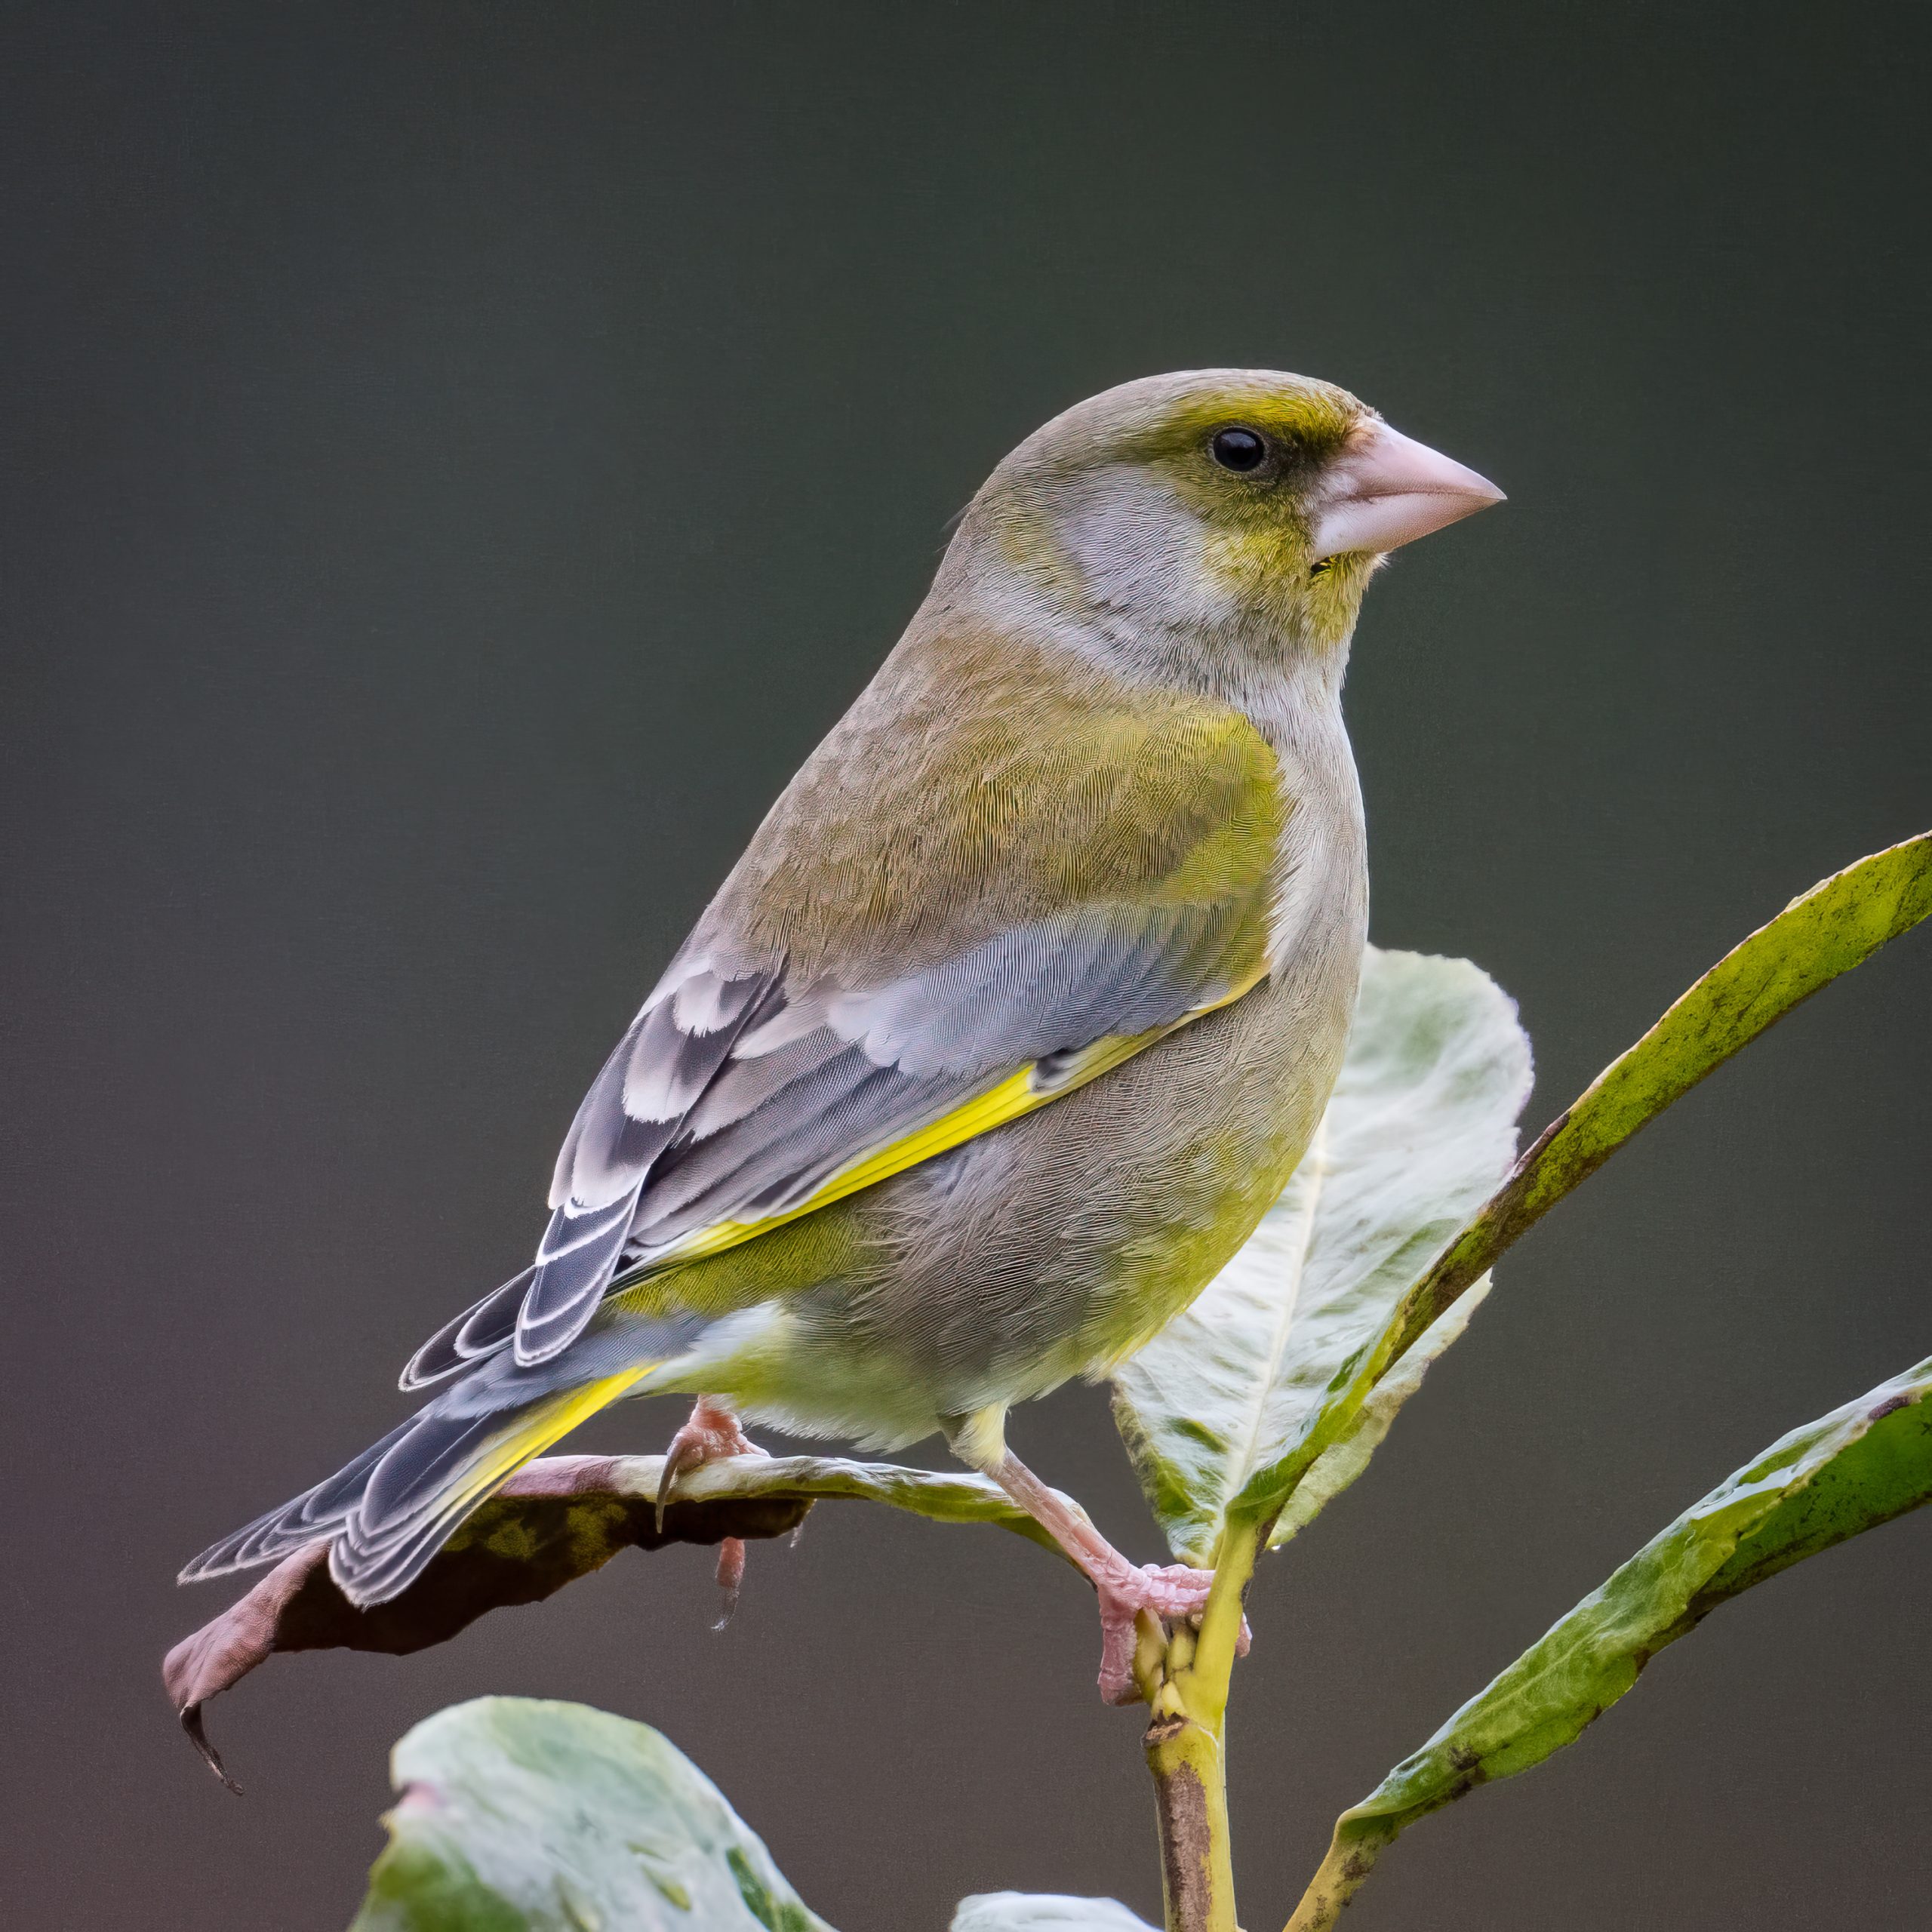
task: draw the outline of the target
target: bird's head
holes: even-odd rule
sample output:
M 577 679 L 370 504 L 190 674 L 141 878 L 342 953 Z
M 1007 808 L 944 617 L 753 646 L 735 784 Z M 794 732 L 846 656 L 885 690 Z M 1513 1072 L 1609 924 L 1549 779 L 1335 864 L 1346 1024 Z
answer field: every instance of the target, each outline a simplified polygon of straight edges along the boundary
M 1474 472 L 1390 428 L 1372 408 L 1336 385 L 1275 371 L 1210 370 L 1152 377 L 1123 385 L 1082 402 L 1044 426 L 1003 461 L 975 500 L 961 530 L 976 568 L 1008 583 L 1014 595 L 1115 638 L 1130 654 L 1212 651 L 1235 640 L 1241 648 L 1339 649 L 1349 637 L 1369 575 L 1390 550 L 1502 500 L 1502 493 Z

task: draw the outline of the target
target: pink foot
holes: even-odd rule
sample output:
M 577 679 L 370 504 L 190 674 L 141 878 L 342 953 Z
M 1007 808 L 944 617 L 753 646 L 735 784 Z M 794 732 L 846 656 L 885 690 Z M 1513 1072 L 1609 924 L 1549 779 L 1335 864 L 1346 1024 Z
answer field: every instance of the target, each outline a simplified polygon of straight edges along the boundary
M 976 1463 L 1023 1509 L 1051 1534 L 1060 1548 L 1094 1585 L 1099 1598 L 1104 1644 L 1098 1683 L 1103 1700 L 1115 1705 L 1137 1702 L 1140 1694 L 1133 1675 L 1138 1617 L 1143 1611 L 1164 1623 L 1198 1617 L 1212 1587 L 1212 1572 L 1177 1565 L 1134 1566 L 1108 1544 L 1078 1507 L 1047 1487 L 1008 1450 L 996 1460 Z M 1244 1619 L 1237 1639 L 1238 1654 L 1246 1655 L 1250 1636 Z
M 734 1412 L 712 1398 L 700 1395 L 685 1423 L 677 1431 L 667 1449 L 656 1501 L 657 1526 L 662 1531 L 664 1512 L 678 1481 L 686 1475 L 712 1462 L 742 1455 L 763 1457 L 769 1454 L 746 1438 Z M 746 1549 L 742 1539 L 731 1537 L 720 1541 L 715 1575 L 723 1597 L 721 1614 L 712 1627 L 721 1630 L 729 1623 L 736 1607 L 746 1567 Z
M 1198 1617 L 1208 1599 L 1214 1573 L 1183 1565 L 1146 1565 L 1137 1567 L 1123 1563 L 1118 1572 L 1110 1569 L 1103 1580 L 1097 1581 L 1103 1632 L 1103 1654 L 1097 1682 L 1103 1701 L 1113 1705 L 1128 1705 L 1140 1700 L 1141 1694 L 1132 1669 L 1137 1638 L 1138 1614 L 1144 1609 L 1164 1623 Z M 1244 1618 L 1237 1642 L 1237 1654 L 1246 1656 L 1250 1645 L 1250 1632 Z

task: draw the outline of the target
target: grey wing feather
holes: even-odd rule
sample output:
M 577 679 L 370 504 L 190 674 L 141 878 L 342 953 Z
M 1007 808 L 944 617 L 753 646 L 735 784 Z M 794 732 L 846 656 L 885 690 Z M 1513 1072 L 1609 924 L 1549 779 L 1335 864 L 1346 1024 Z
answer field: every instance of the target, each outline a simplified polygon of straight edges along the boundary
M 513 1342 L 517 1361 L 528 1366 L 552 1358 L 575 1339 L 601 1298 L 629 1235 L 638 1196 L 651 1166 L 725 1061 L 741 1033 L 775 1001 L 779 976 L 768 972 L 727 977 L 701 968 L 666 980 L 635 1020 L 586 1094 L 559 1155 L 550 1195 L 552 1213 L 518 1306 Z
M 726 1219 L 760 1217 L 797 1206 L 840 1168 L 932 1120 L 1028 1064 L 1082 1048 L 1107 1035 L 1133 1035 L 1171 1023 L 1225 989 L 1202 978 L 1203 937 L 1213 937 L 1212 957 L 1226 952 L 1224 908 L 1096 909 L 998 935 L 928 972 L 863 991 L 823 986 L 799 989 L 765 1025 L 748 1029 L 655 1164 L 638 1199 L 623 1267 L 633 1271 L 691 1233 Z
M 1099 904 L 993 937 L 926 971 L 869 987 L 789 981 L 783 968 L 721 972 L 699 958 L 674 964 L 592 1084 L 560 1153 L 551 1196 L 552 1217 L 531 1267 L 473 1306 L 423 1345 L 404 1375 L 408 1389 L 438 1382 L 512 1344 L 519 1364 L 549 1361 L 576 1339 L 614 1278 L 634 1275 L 691 1234 L 724 1220 L 786 1211 L 847 1164 L 934 1120 L 1023 1066 L 1077 1051 L 1106 1035 L 1132 1035 L 1172 1023 L 1229 989 L 1215 975 L 1241 909 L 1218 903 L 1156 906 Z
M 472 1365 L 476 1361 L 494 1354 L 513 1340 L 519 1310 L 534 1270 L 534 1264 L 491 1291 L 434 1334 L 420 1346 L 404 1370 L 398 1385 L 406 1392 L 431 1386 Z

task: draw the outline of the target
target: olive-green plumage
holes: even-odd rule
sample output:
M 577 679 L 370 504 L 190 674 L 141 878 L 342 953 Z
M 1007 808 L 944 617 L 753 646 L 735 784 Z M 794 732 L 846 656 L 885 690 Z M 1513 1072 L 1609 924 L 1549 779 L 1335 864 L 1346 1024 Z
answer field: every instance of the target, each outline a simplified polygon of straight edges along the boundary
M 1305 1151 L 1340 1062 L 1365 933 L 1367 882 L 1361 803 L 1339 702 L 1349 635 L 1378 552 L 1451 517 L 1417 503 L 1453 471 L 1333 386 L 1265 372 L 1208 371 L 1128 385 L 1069 411 L 1007 458 L 968 509 L 928 598 L 876 678 L 785 790 L 587 1097 L 558 1165 L 551 1228 L 535 1266 L 425 1345 L 411 1379 L 448 1385 L 418 1417 L 334 1479 L 208 1553 L 198 1574 L 332 1534 L 336 1576 L 358 1601 L 394 1595 L 481 1495 L 588 1411 L 624 1392 L 703 1392 L 792 1429 L 893 1447 L 941 1429 L 983 1465 L 996 1456 L 1005 1407 L 1112 1364 L 1192 1299 L 1245 1238 Z

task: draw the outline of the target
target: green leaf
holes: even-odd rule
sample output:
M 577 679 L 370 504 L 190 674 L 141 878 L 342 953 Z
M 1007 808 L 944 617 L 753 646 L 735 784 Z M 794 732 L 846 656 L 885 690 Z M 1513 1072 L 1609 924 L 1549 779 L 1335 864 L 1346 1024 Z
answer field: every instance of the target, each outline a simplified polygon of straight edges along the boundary
M 1816 884 L 1740 943 L 1683 994 L 1644 1035 L 1608 1066 L 1579 1099 L 1546 1128 L 1508 1179 L 1406 1299 L 1400 1318 L 1369 1364 L 1371 1383 L 1534 1223 L 1678 1098 L 1793 1008 L 1932 912 L 1932 832 L 1869 856 Z
M 1527 1229 L 1677 1098 L 1797 1004 L 1932 912 L 1932 832 L 1869 856 L 1813 887 L 1729 953 L 1675 1002 L 1647 1032 L 1604 1071 L 1574 1105 L 1549 1124 L 1497 1192 L 1401 1299 L 1382 1334 L 1348 1370 L 1349 1377 L 1297 1447 L 1272 1472 L 1281 1494 L 1292 1491 L 1312 1463 L 1346 1438 L 1377 1386 Z
M 1404 1294 L 1506 1171 L 1515 1149 L 1515 1121 L 1529 1092 L 1530 1049 L 1508 998 L 1469 961 L 1370 949 L 1346 1058 L 1321 1128 L 1297 1174 L 1246 1245 L 1191 1307 L 1121 1367 L 1115 1377 L 1115 1414 L 1154 1511 L 1177 1557 L 1210 1562 L 1229 1512 L 1272 1509 L 1293 1482 L 1282 1470 L 1305 1445 Z M 1323 1500 L 1353 1480 L 1420 1377 L 1419 1368 L 1326 1464 Z M 1460 1330 L 1457 1323 L 1441 1332 L 1438 1349 Z
M 401 1800 L 386 1820 L 392 1841 L 373 1867 L 368 1895 L 350 1932 L 829 1932 L 793 1894 L 760 1841 L 699 1770 L 651 1727 L 572 1703 L 488 1697 L 447 1709 L 413 1728 L 395 1748 L 391 1768 Z
M 1575 1738 L 1632 1687 L 1649 1660 L 1727 1600 L 1792 1564 L 1932 1500 L 1932 1358 L 1841 1408 L 1786 1435 L 1687 1512 L 1613 1574 L 1337 1822 L 1330 1855 L 1290 1927 L 1294 1932 L 1327 1926 L 1387 1844 L 1414 1821 L 1488 1781 L 1529 1769 Z
M 949 1932 L 1152 1932 L 1152 1928 L 1113 1899 L 1002 1893 L 973 1895 L 960 1902 Z

